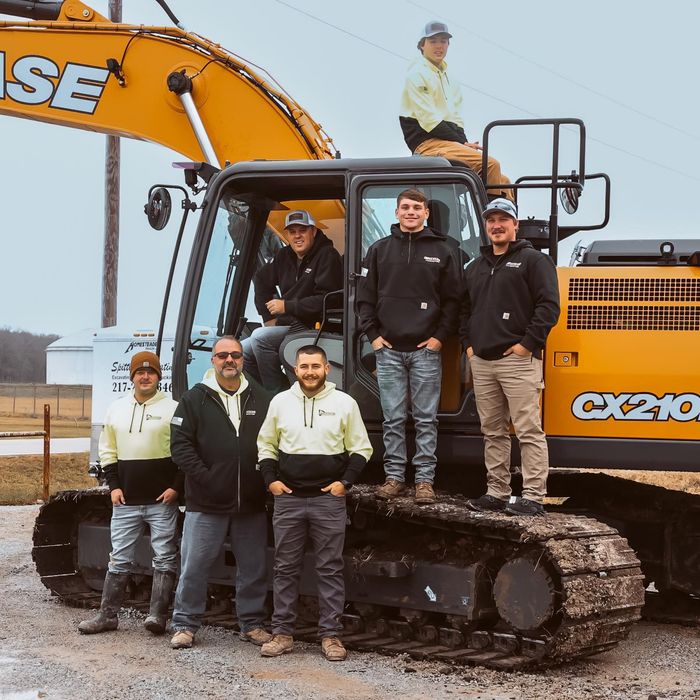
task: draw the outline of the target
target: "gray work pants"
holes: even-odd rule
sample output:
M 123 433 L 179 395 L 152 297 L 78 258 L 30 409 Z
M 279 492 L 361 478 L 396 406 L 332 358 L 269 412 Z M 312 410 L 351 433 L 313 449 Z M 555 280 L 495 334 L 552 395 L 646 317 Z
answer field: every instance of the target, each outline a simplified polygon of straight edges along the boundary
M 297 616 L 296 609 L 307 537 L 311 542 L 314 555 L 317 578 L 319 609 L 319 634 L 321 638 L 337 636 L 342 630 L 340 619 L 344 609 L 345 599 L 343 550 L 347 515 L 345 498 L 327 494 L 308 498 L 285 494 L 275 497 L 273 528 L 275 540 L 275 555 L 273 584 L 274 610 L 272 621 L 273 634 L 293 635 Z

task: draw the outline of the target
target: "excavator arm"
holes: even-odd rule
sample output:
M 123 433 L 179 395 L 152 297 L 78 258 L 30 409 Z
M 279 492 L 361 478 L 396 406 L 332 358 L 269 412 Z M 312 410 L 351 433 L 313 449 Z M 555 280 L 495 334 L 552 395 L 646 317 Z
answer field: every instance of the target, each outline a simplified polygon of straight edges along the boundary
M 220 168 L 227 162 L 260 159 L 326 159 L 334 157 L 335 148 L 320 126 L 270 78 L 258 73 L 238 57 L 209 40 L 176 27 L 155 27 L 113 23 L 80 1 L 33 2 L 0 0 L 0 12 L 40 18 L 35 21 L 0 21 L 0 114 L 154 142 L 175 150 L 191 160 L 210 162 Z

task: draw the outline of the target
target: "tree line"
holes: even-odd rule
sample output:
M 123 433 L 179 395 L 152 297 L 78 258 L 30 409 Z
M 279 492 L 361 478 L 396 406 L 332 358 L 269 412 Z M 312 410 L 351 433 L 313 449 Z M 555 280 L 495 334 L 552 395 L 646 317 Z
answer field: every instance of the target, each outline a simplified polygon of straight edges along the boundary
M 0 382 L 7 383 L 45 383 L 46 377 L 46 358 L 45 351 L 47 346 L 59 338 L 56 334 L 35 334 L 25 331 L 6 328 L 0 328 Z

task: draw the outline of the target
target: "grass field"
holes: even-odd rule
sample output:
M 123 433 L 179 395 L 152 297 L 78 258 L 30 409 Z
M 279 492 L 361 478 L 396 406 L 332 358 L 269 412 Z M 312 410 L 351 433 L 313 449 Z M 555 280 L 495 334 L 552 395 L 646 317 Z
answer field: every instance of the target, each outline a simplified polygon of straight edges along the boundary
M 90 437 L 91 427 L 90 419 L 55 418 L 51 418 L 51 437 Z M 34 418 L 28 415 L 24 416 L 18 415 L 4 415 L 0 414 L 0 432 L 31 431 L 39 431 L 43 430 L 43 416 Z
M 13 505 L 33 503 L 42 497 L 43 456 L 38 455 L 18 456 L 0 457 L 0 505 Z M 61 490 L 93 487 L 97 485 L 96 480 L 87 475 L 89 456 L 86 452 L 76 454 L 59 454 L 51 456 L 50 494 Z
M 81 387 L 62 385 L 42 385 L 0 384 L 0 414 L 28 416 L 43 416 L 43 404 L 50 404 L 51 416 L 58 416 L 81 419 L 89 419 L 91 415 L 91 391 L 89 387 Z

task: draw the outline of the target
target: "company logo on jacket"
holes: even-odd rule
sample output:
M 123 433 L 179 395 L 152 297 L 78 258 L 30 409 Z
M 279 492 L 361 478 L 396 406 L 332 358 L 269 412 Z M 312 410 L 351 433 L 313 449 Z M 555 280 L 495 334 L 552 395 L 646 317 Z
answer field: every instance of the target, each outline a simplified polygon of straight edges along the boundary
M 319 409 L 318 411 L 318 415 L 321 416 L 334 416 L 337 414 L 333 411 L 328 411 L 323 409 Z
M 520 267 L 522 263 L 520 262 L 506 262 L 506 267 L 518 268 Z
M 429 263 L 438 263 L 438 265 L 441 261 L 442 260 L 438 257 L 424 256 L 424 260 Z

